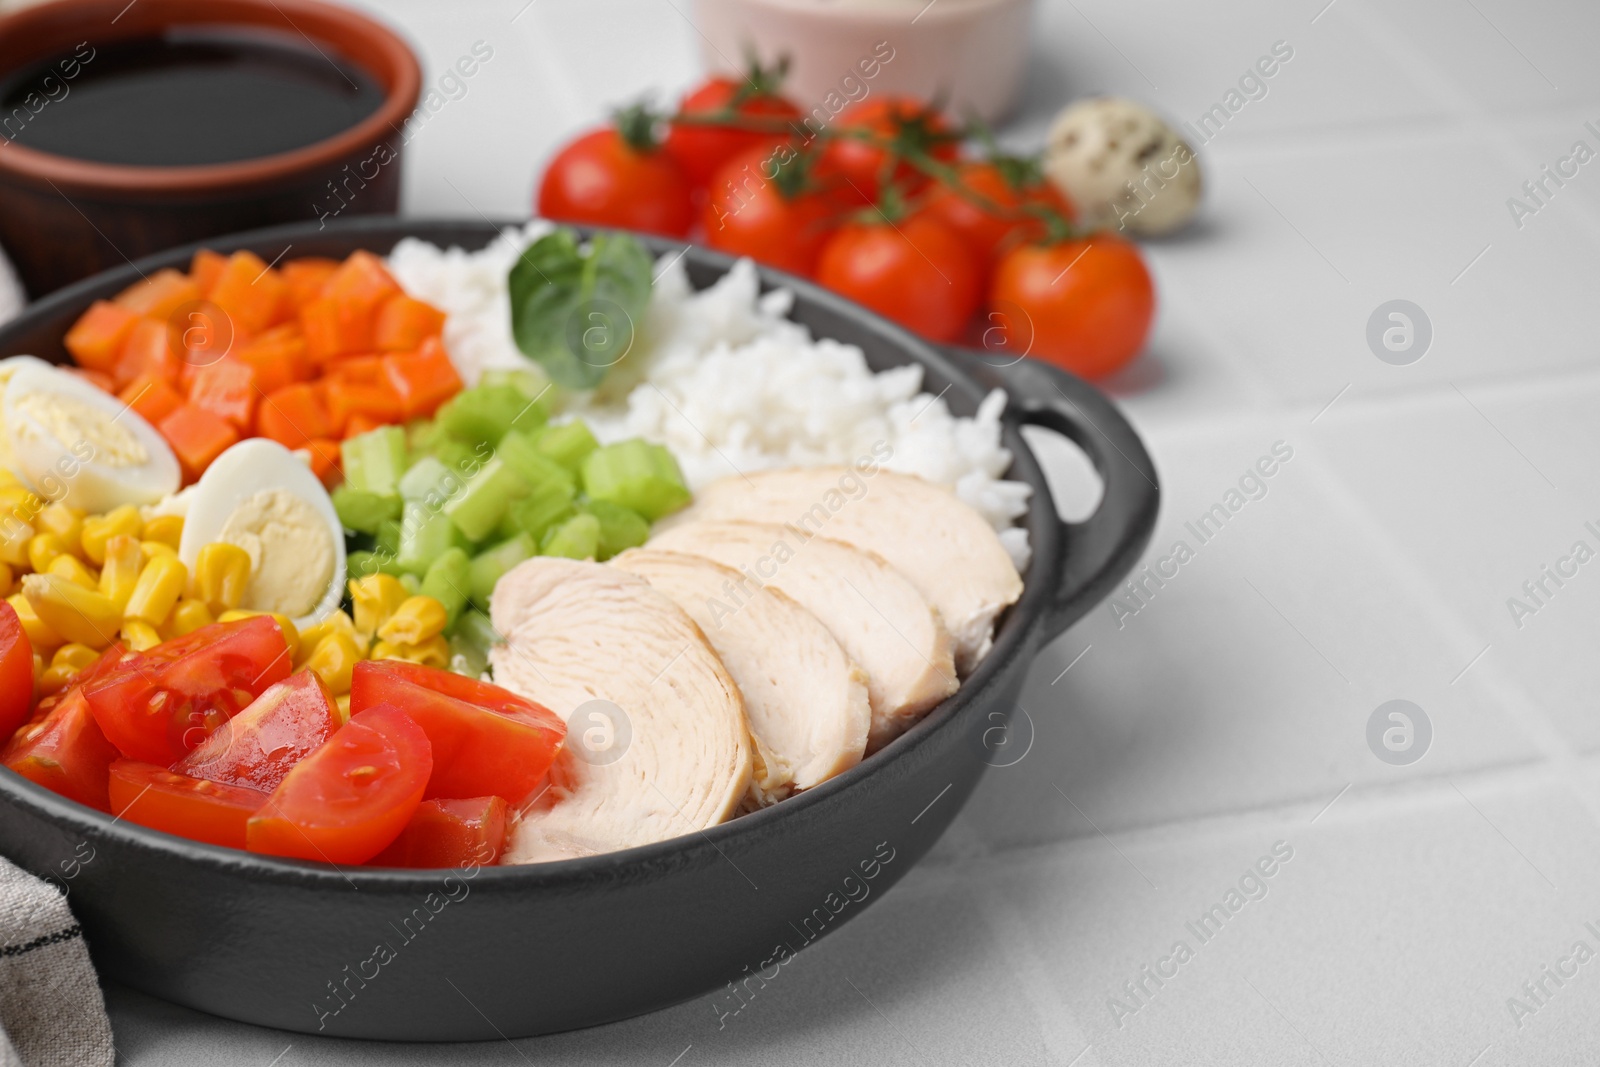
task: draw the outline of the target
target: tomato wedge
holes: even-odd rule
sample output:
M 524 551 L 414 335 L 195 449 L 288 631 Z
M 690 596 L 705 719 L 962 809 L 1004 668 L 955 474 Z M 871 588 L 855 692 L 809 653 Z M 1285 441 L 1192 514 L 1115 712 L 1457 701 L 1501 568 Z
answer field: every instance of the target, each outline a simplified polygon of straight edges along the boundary
M 138 654 L 84 689 L 92 712 L 104 735 L 128 758 L 170 767 L 269 687 L 287 677 L 292 669 L 285 636 L 270 616 L 257 616 L 235 622 L 212 624 Z
M 297 764 L 248 823 L 245 847 L 254 852 L 340 864 L 361 864 L 379 853 L 403 831 L 416 809 L 434 766 L 427 734 L 399 708 L 381 704 L 356 714 L 326 743 Z
M 12 605 L 0 599 L 0 737 L 8 738 L 28 719 L 33 688 L 33 654 L 31 644 Z
M 119 644 L 113 644 L 64 691 L 41 702 L 30 721 L 15 732 L 0 752 L 0 763 L 26 778 L 65 797 L 103 811 L 111 810 L 106 786 L 109 766 L 120 754 L 105 737 L 93 717 L 83 691 L 85 687 L 117 667 L 129 656 Z M 31 674 L 27 691 L 31 692 Z
M 325 683 L 314 671 L 304 670 L 266 689 L 252 704 L 224 724 L 172 768 L 190 777 L 272 792 L 299 761 L 331 738 L 340 724 L 335 702 Z
M 243 849 L 246 843 L 246 825 L 251 816 L 265 803 L 269 794 L 261 790 L 192 778 L 152 764 L 123 759 L 112 762 L 109 772 L 109 798 L 112 813 L 131 822 L 194 840 Z
M 528 796 L 548 769 L 565 735 L 565 724 L 549 710 L 497 686 L 454 673 L 396 660 L 357 662 L 351 679 L 351 712 L 389 703 L 403 710 L 427 733 L 433 751 L 433 773 L 424 795 L 426 799 L 499 796 L 514 804 Z
M 499 796 L 486 796 L 468 799 L 442 799 L 426 800 L 419 804 L 410 821 L 395 841 L 370 861 L 371 865 L 417 868 L 443 868 L 473 865 L 487 866 L 496 864 L 505 846 L 507 827 L 507 803 Z

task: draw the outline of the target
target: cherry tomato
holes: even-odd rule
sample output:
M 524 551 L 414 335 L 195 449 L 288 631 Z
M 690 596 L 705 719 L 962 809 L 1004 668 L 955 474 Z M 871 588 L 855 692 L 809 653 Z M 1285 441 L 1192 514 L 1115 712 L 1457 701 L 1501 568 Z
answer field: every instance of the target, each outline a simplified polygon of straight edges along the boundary
M 507 803 L 500 796 L 426 800 L 419 804 L 409 823 L 392 844 L 369 862 L 373 865 L 418 868 L 443 868 L 470 865 L 488 866 L 497 863 L 505 845 L 507 825 Z
M 665 140 L 665 148 L 694 186 L 705 186 L 731 157 L 755 147 L 770 146 L 787 136 L 780 131 L 766 132 L 695 124 L 673 123 Z M 712 116 L 729 113 L 766 120 L 797 119 L 802 112 L 791 102 L 777 93 L 772 85 L 759 75 L 754 79 L 719 76 L 709 79 L 682 99 L 678 108 L 683 114 Z
M 804 276 L 811 275 L 823 246 L 834 229 L 837 210 L 830 197 L 810 187 L 809 168 L 792 147 L 758 146 L 738 153 L 718 171 L 711 187 L 703 218 L 708 246 L 735 255 L 748 256 L 775 268 Z
M 1088 378 L 1106 376 L 1130 361 L 1139 352 L 1151 327 L 1155 306 L 1154 285 L 1137 249 L 1127 241 L 1106 233 L 1089 238 L 1045 246 L 1025 245 L 1008 252 L 999 263 L 991 286 L 990 303 L 997 326 L 1013 346 Z
M 233 622 L 213 624 L 129 657 L 84 688 L 93 716 L 108 740 L 129 758 L 170 767 L 273 684 L 285 679 L 292 669 L 285 637 L 272 617 L 263 615 Z
M 73 687 L 61 695 L 43 718 L 20 728 L 0 753 L 0 762 L 23 777 L 72 800 L 103 811 L 111 811 L 107 788 L 109 766 L 119 755 L 117 749 L 105 738 L 92 715 L 81 688 Z
M 958 338 L 978 307 L 981 286 L 973 253 L 958 235 L 934 219 L 919 214 L 899 223 L 847 224 L 823 248 L 816 279 L 825 286 L 931 339 L 948 341 Z
M 9 738 L 29 718 L 33 688 L 33 654 L 31 643 L 23 630 L 15 609 L 8 603 L 0 600 L 0 738 Z
M 361 864 L 379 853 L 401 833 L 416 810 L 434 765 L 427 735 L 411 718 L 394 706 L 380 705 L 354 715 L 329 741 L 298 763 L 247 824 L 246 846 L 250 851 L 337 864 Z
M 269 797 L 265 791 L 192 778 L 155 765 L 131 760 L 116 760 L 109 768 L 109 796 L 112 813 L 133 823 L 194 840 L 241 849 L 245 847 L 247 822 Z
M 396 660 L 357 662 L 352 675 L 350 710 L 356 714 L 374 706 L 393 705 L 409 715 L 427 734 L 433 755 L 433 772 L 425 791 L 425 798 L 459 798 L 497 795 L 515 804 L 527 797 L 550 766 L 565 735 L 565 723 L 548 710 L 499 687 L 450 672 Z
M 1047 231 L 1042 219 L 1026 216 L 1025 207 L 1034 206 L 1050 209 L 1070 220 L 1074 216 L 1071 205 L 1052 183 L 1035 173 L 1030 173 L 1025 160 L 1000 162 L 972 161 L 959 164 L 960 188 L 942 186 L 933 190 L 923 210 L 962 235 L 984 262 L 992 262 L 998 254 L 1022 240 L 1039 240 Z M 993 208 L 974 199 L 987 201 Z
M 838 117 L 835 128 L 843 134 L 830 142 L 828 152 L 830 162 L 868 203 L 876 201 L 890 154 L 889 150 L 879 144 L 849 136 L 848 131 L 864 131 L 894 142 L 901 156 L 920 151 L 938 161 L 953 162 L 958 158 L 960 133 L 952 124 L 931 106 L 910 98 L 887 96 L 864 100 L 845 109 Z M 915 192 L 926 183 L 923 173 L 902 160 L 892 171 L 892 181 L 906 193 Z
M 616 129 L 603 128 L 584 135 L 561 150 L 546 168 L 537 196 L 538 214 L 557 221 L 622 228 L 675 237 L 686 237 L 693 219 L 691 184 L 676 162 L 661 150 L 633 147 Z
M 298 761 L 330 739 L 341 721 L 334 699 L 323 680 L 312 670 L 304 670 L 266 689 L 252 704 L 225 723 L 172 768 L 189 777 L 272 792 Z

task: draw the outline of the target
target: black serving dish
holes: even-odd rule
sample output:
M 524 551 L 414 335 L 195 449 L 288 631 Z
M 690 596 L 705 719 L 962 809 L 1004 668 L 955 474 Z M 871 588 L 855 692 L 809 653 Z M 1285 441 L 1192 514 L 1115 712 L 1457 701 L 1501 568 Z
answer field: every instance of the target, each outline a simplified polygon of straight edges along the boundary
M 615 1021 L 664 1007 L 746 978 L 851 919 L 863 906 L 840 906 L 842 886 L 869 883 L 875 901 L 928 851 L 965 802 L 983 769 L 995 711 L 1008 716 L 1035 653 L 1096 605 L 1132 566 L 1150 537 L 1159 497 L 1154 466 L 1134 430 L 1102 394 L 1076 378 L 1030 360 L 1003 366 L 975 353 L 940 351 L 872 313 L 806 282 L 763 271 L 763 282 L 795 290 L 793 317 L 820 335 L 859 345 L 875 370 L 915 362 L 925 367 L 924 388 L 968 416 L 995 385 L 1009 390 L 1004 443 L 1016 457 L 1010 475 L 1035 489 L 1026 522 L 1034 552 L 1022 597 L 1003 619 L 992 651 L 959 691 L 910 731 L 851 771 L 778 805 L 699 834 L 610 854 L 542 865 L 447 872 L 346 869 L 255 855 L 171 837 L 77 805 L 0 768 L 0 854 L 65 885 L 101 975 L 165 999 L 232 1019 L 298 1031 L 359 1038 L 442 1041 L 537 1035 Z M 271 262 L 292 245 L 294 255 L 344 256 L 358 248 L 386 254 L 402 236 L 477 249 L 496 236 L 491 224 L 370 218 L 256 231 L 208 244 L 223 252 L 247 248 Z M 193 248 L 159 254 L 63 289 L 0 329 L 0 356 L 26 353 L 62 361 L 61 336 L 85 307 L 161 267 L 186 265 Z M 1048 427 L 1070 437 L 1091 458 L 1106 486 L 1098 511 L 1083 524 L 1060 522 L 1038 462 L 1018 431 L 1027 423 Z M 691 246 L 684 257 L 692 283 L 704 287 L 730 268 L 729 257 Z M 683 246 L 650 238 L 658 255 Z

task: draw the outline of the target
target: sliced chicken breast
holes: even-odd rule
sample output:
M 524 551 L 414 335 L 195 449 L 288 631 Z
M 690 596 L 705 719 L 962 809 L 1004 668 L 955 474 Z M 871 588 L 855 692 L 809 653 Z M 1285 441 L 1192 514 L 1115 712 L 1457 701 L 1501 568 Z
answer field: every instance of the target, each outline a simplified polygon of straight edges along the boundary
M 752 738 L 758 754 L 749 799 L 750 807 L 768 806 L 795 792 L 815 785 L 857 764 L 864 754 L 871 718 L 866 674 L 852 662 L 835 638 L 817 617 L 775 587 L 751 589 L 737 607 L 729 601 L 744 579 L 737 571 L 702 556 L 635 548 L 610 561 L 614 565 L 639 576 L 676 603 L 697 624 L 742 692 Z
M 703 556 L 739 571 L 740 582 L 724 594 L 722 605 L 731 610 L 741 607 L 763 586 L 780 590 L 820 619 L 852 660 L 866 671 L 872 721 L 868 741 L 869 753 L 891 740 L 957 688 L 951 639 L 938 615 L 906 577 L 874 554 L 825 537 L 803 537 L 787 526 L 744 522 L 697 522 L 673 526 L 652 536 L 646 548 Z
M 1023 582 L 991 525 L 947 489 L 914 476 L 880 470 L 869 476 L 842 466 L 775 470 L 723 478 L 701 489 L 690 506 L 663 524 L 669 526 L 708 520 L 753 521 L 788 525 L 804 536 L 822 535 L 875 553 L 902 571 L 940 614 L 955 641 L 957 666 L 965 675 L 990 648 L 995 618 L 1021 595 Z
M 751 745 L 740 692 L 697 627 L 677 605 L 634 574 L 596 563 L 537 556 L 510 570 L 495 588 L 491 622 L 507 641 L 490 654 L 496 682 L 552 709 L 568 721 L 567 741 L 550 774 L 550 788 L 522 812 L 502 862 L 521 863 L 567 858 L 641 845 L 702 830 L 735 814 L 753 775 Z

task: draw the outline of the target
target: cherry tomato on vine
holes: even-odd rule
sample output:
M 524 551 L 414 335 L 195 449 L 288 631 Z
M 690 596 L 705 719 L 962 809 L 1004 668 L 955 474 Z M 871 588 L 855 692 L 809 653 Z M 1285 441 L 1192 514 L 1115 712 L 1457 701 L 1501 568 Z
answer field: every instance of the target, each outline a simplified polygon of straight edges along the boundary
M 1071 203 L 1039 171 L 1031 160 L 1002 158 L 988 161 L 968 161 L 958 165 L 959 189 L 943 184 L 932 190 L 923 210 L 960 233 L 986 263 L 1018 242 L 1040 240 L 1048 230 L 1043 218 L 1029 213 L 1028 208 L 1045 209 L 1071 221 L 1074 213 Z
M 676 162 L 653 142 L 649 117 L 641 112 L 620 117 L 618 128 L 597 129 L 576 139 L 560 151 L 546 168 L 537 196 L 538 214 L 557 221 L 615 227 L 677 237 L 687 236 L 693 217 L 691 184 Z
M 864 100 L 841 111 L 835 127 L 838 136 L 829 142 L 828 156 L 830 164 L 870 203 L 876 201 L 891 151 L 903 157 L 919 153 L 945 163 L 955 162 L 959 154 L 960 131 L 932 106 L 910 98 L 888 96 Z M 902 159 L 892 170 L 892 182 L 907 194 L 917 191 L 927 182 L 923 173 Z M 874 141 L 852 136 L 852 132 L 872 135 Z
M 800 109 L 777 91 L 785 69 L 781 64 L 774 72 L 757 67 L 744 77 L 713 76 L 681 100 L 679 110 L 682 114 L 712 117 L 729 114 L 753 119 L 786 120 L 800 118 Z M 756 146 L 772 145 L 787 137 L 784 132 L 747 130 L 688 123 L 672 123 L 664 147 L 695 186 L 705 186 L 731 157 Z
M 971 250 L 957 233 L 927 215 L 916 215 L 896 223 L 850 223 L 841 228 L 824 246 L 816 272 L 819 283 L 931 339 L 946 341 L 957 339 L 977 308 L 980 298 L 980 281 Z
M 708 246 L 735 255 L 748 256 L 767 265 L 807 277 L 814 271 L 823 247 L 837 225 L 838 210 L 832 198 L 813 184 L 808 161 L 790 147 L 753 146 L 729 159 L 712 180 L 703 219 Z
M 1126 364 L 1141 350 L 1154 317 L 1155 297 L 1152 280 L 1135 245 L 1107 233 L 1088 238 L 1047 245 L 1023 245 L 1003 255 L 990 288 L 990 305 L 997 325 L 1019 350 L 1088 378 L 1104 377 Z

